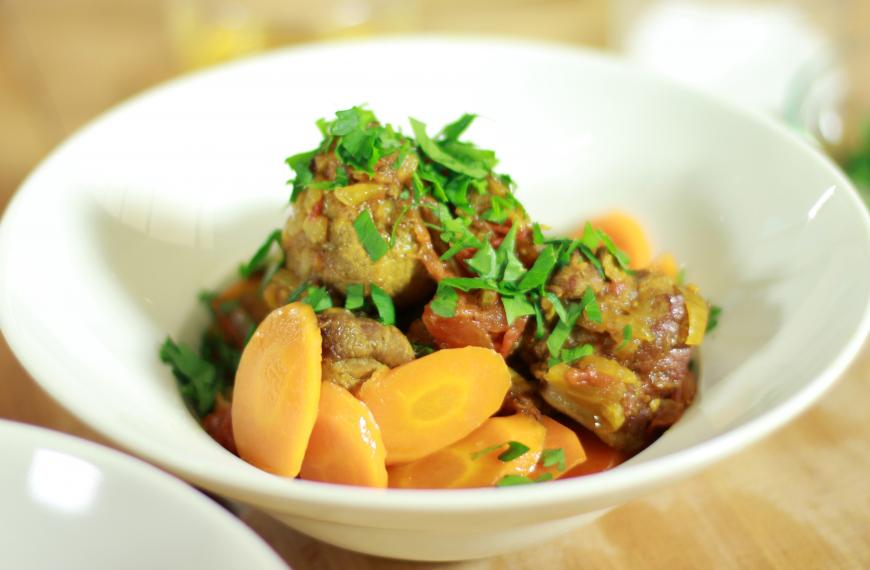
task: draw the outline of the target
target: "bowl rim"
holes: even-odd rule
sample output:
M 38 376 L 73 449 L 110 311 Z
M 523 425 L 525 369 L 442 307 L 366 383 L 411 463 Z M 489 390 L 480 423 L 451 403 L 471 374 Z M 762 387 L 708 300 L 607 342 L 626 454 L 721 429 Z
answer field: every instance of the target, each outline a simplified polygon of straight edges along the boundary
M 257 471 L 266 477 L 237 476 L 231 479 L 215 474 L 196 461 L 181 456 L 162 453 L 160 447 L 143 439 L 119 436 L 110 421 L 90 412 L 90 406 L 64 402 L 62 384 L 51 381 L 54 371 L 18 330 L 9 335 L 8 316 L 0 303 L 0 324 L 11 348 L 31 376 L 57 402 L 95 430 L 123 448 L 195 484 L 234 498 L 275 510 L 287 510 L 288 505 L 325 506 L 384 513 L 454 513 L 474 511 L 502 512 L 533 504 L 539 507 L 552 507 L 570 500 L 580 501 L 621 492 L 629 497 L 632 487 L 676 481 L 763 438 L 803 412 L 835 382 L 859 352 L 870 330 L 870 301 L 851 337 L 832 358 L 824 371 L 788 399 L 747 422 L 693 446 L 648 461 L 597 474 L 550 482 L 546 485 L 525 485 L 502 489 L 490 488 L 435 490 L 372 489 L 287 479 Z M 660 87 L 690 96 L 744 121 L 755 123 L 777 137 L 782 144 L 796 147 L 831 176 L 859 213 L 864 232 L 864 246 L 870 245 L 870 216 L 851 183 L 833 162 L 807 140 L 770 116 L 691 86 L 681 84 L 602 51 L 552 42 L 472 34 L 405 34 L 357 40 L 341 40 L 281 48 L 177 77 L 152 87 L 112 107 L 70 135 L 38 164 L 13 195 L 0 224 L 0 269 L 6 262 L 5 250 L 10 248 L 9 222 L 17 217 L 22 197 L 37 176 L 80 139 L 134 105 L 157 94 L 252 65 L 268 65 L 283 58 L 314 56 L 323 51 L 382 45 L 411 49 L 447 43 L 475 48 L 534 51 L 555 59 L 571 58 L 614 69 Z
M 288 569 L 287 565 L 263 539 L 240 520 L 217 503 L 169 473 L 165 473 L 146 462 L 101 444 L 42 427 L 0 418 L 0 438 L 7 449 L 17 447 L 21 450 L 45 450 L 54 451 L 86 461 L 111 478 L 122 479 L 128 484 L 145 485 L 161 496 L 162 500 L 171 501 L 183 508 L 192 521 L 207 518 L 217 521 L 222 537 L 241 547 L 263 568 Z

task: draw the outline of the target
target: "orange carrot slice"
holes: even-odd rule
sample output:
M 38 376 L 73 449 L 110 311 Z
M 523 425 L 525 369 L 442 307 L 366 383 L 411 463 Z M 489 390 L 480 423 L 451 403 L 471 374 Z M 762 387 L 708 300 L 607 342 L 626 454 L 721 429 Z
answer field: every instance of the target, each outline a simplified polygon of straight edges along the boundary
M 541 416 L 540 422 L 546 429 L 546 437 L 541 462 L 535 467 L 535 476 L 539 476 L 548 472 L 554 480 L 560 478 L 573 468 L 586 460 L 585 452 L 576 433 L 571 429 L 547 416 Z M 561 459 L 562 465 L 556 462 L 548 466 L 544 464 L 557 458 Z
M 679 270 L 679 266 L 674 256 L 669 253 L 664 253 L 654 260 L 651 265 L 650 269 L 664 274 L 674 279 L 678 278 Z
M 383 488 L 387 486 L 386 455 L 380 429 L 367 406 L 344 388 L 330 382 L 322 382 L 318 415 L 301 468 L 300 477 L 308 480 L 332 483 Z
M 455 442 L 469 434 L 499 409 L 510 386 L 510 373 L 502 357 L 493 350 L 479 347 L 467 347 L 438 351 L 371 378 L 359 389 L 359 396 L 371 410 L 382 432 L 387 454 L 386 461 L 387 465 L 414 461 Z
M 236 375 L 232 407 L 232 422 L 234 439 L 240 456 L 253 465 L 276 474 L 291 477 L 298 475 L 306 448 L 316 419 L 321 386 L 321 336 L 316 317 L 311 307 L 303 303 L 293 303 L 272 311 L 258 327 L 243 352 Z
M 529 415 L 519 414 L 513 416 L 490 418 L 464 439 L 414 462 L 394 466 L 389 469 L 390 488 L 460 488 L 492 486 L 507 475 L 528 476 L 534 469 L 543 449 L 546 433 L 545 427 Z M 529 449 L 517 457 L 504 456 L 510 451 L 509 442 L 518 442 Z
M 641 269 L 647 267 L 652 259 L 652 249 L 643 226 L 633 217 L 621 211 L 614 211 L 589 221 L 592 226 L 603 231 L 611 237 L 615 245 L 627 253 L 630 259 L 630 268 L 635 269 Z

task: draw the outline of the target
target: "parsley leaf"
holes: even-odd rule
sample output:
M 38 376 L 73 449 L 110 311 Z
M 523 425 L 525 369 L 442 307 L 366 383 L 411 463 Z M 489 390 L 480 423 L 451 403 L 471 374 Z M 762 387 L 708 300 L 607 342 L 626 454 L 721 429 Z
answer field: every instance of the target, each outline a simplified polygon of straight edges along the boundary
M 318 287 L 310 286 L 307 290 L 307 296 L 301 301 L 311 306 L 316 313 L 323 311 L 333 306 L 331 297 L 328 291 L 323 287 Z
M 299 194 L 314 180 L 314 176 L 311 171 L 310 164 L 313 159 L 318 153 L 320 148 L 314 150 L 297 154 L 287 158 L 285 162 L 295 172 L 295 177 L 287 182 L 293 185 L 290 202 L 295 202 Z
M 183 397 L 193 408 L 200 417 L 209 413 L 214 407 L 215 399 L 220 388 L 218 380 L 216 367 L 210 362 L 206 360 L 186 345 L 178 345 L 168 336 L 161 347 L 159 353 L 160 361 L 170 365 Z
M 492 290 L 497 290 L 497 286 L 495 282 L 491 280 L 482 278 L 453 277 L 451 278 L 445 278 L 440 282 L 445 285 L 466 292 L 479 289 Z
M 392 299 L 383 289 L 372 283 L 371 286 L 371 298 L 378 312 L 380 320 L 385 325 L 395 325 L 395 308 Z
M 541 227 L 539 223 L 535 222 L 532 226 L 532 230 L 533 240 L 534 245 L 542 245 L 545 241 L 545 237 L 543 234 Z
M 601 310 L 593 290 L 587 286 L 580 303 L 583 305 L 586 317 L 593 323 L 602 323 L 602 317 Z
M 632 340 L 633 336 L 633 332 L 631 324 L 627 324 L 623 327 L 622 336 L 622 342 L 617 346 L 616 351 L 621 350 L 625 346 Z
M 281 245 L 281 230 L 277 229 L 268 235 L 266 239 L 256 251 L 247 263 L 241 264 L 238 271 L 241 277 L 248 278 L 258 271 L 264 268 L 268 260 L 269 254 L 273 245 L 278 245 L 279 249 Z M 284 255 L 283 250 L 281 250 L 281 258 Z
M 364 305 L 365 294 L 363 284 L 349 284 L 346 289 L 345 308 L 349 310 L 356 310 L 361 309 Z
M 423 344 L 411 341 L 411 345 L 417 358 L 433 353 L 436 349 L 432 346 L 427 344 Z
M 710 308 L 706 330 L 705 332 L 710 332 L 714 330 L 718 325 L 719 317 L 722 311 L 721 307 L 713 304 Z
M 457 140 L 460 135 L 464 132 L 477 117 L 477 115 L 465 113 L 454 122 L 449 124 L 442 129 L 444 140 Z
M 504 445 L 504 443 L 500 443 L 482 449 L 477 451 L 470 454 L 470 458 L 473 460 L 477 460 L 497 450 L 501 449 Z
M 605 279 L 605 274 L 603 266 L 592 250 L 582 243 L 580 243 L 578 248 L 583 255 L 587 259 L 589 263 L 593 265 L 601 277 Z
M 451 154 L 433 141 L 426 133 L 426 125 L 415 118 L 410 118 L 409 120 L 418 145 L 423 153 L 433 161 L 456 173 L 463 174 L 475 178 L 482 178 L 486 177 L 489 171 L 485 166 L 477 164 L 468 164 Z
M 372 261 L 376 262 L 386 254 L 389 248 L 388 244 L 379 233 L 370 213 L 368 209 L 363 209 L 355 220 L 353 225 L 360 243 L 366 251 Z
M 469 267 L 476 271 L 480 277 L 490 279 L 496 278 L 498 273 L 498 265 L 495 251 L 489 241 L 485 241 L 482 247 L 478 249 L 474 256 L 469 259 L 466 263 Z
M 405 205 L 399 215 L 396 219 L 394 223 L 391 231 L 389 243 L 389 247 L 392 248 L 395 244 L 398 227 L 407 213 L 410 207 L 409 205 Z
M 564 450 L 562 447 L 557 449 L 545 449 L 541 455 L 541 464 L 546 468 L 556 466 L 558 471 L 565 471 L 566 467 L 566 462 Z
M 300 297 L 306 290 L 309 286 L 309 283 L 307 281 L 303 281 L 289 294 L 285 302 L 288 304 L 297 301 Z
M 504 238 L 497 251 L 497 257 L 499 264 L 499 271 L 502 276 L 502 280 L 506 282 L 513 282 L 520 278 L 526 271 L 525 267 L 515 254 L 515 245 L 516 241 L 517 225 L 513 224 Z
M 520 457 L 529 451 L 529 447 L 517 441 L 508 441 L 508 449 L 498 456 L 498 459 L 503 462 L 508 462 Z
M 517 286 L 520 291 L 528 291 L 539 287 L 545 284 L 556 263 L 556 254 L 554 248 L 548 245 L 541 251 L 532 267 L 522 276 Z
M 584 304 L 572 304 L 568 311 L 568 318 L 564 320 L 559 321 L 551 333 L 547 340 L 547 346 L 552 358 L 558 358 L 562 351 L 562 348 L 575 324 L 584 309 Z
M 560 319 L 564 321 L 568 320 L 568 314 L 564 306 L 561 301 L 556 294 L 550 291 L 546 291 L 544 294 L 547 299 L 552 305 L 557 315 Z
M 563 362 L 569 364 L 590 355 L 594 353 L 594 347 L 588 343 L 581 346 L 563 350 L 562 349 L 558 358 L 551 359 L 547 364 L 551 367 L 559 362 Z
M 458 294 L 455 289 L 442 283 L 439 283 L 436 293 L 429 305 L 432 311 L 436 314 L 442 317 L 449 318 L 455 316 L 456 306 L 458 302 Z
M 519 485 L 530 484 L 534 483 L 534 481 L 528 477 L 520 475 L 506 475 L 499 479 L 496 483 L 496 487 L 506 487 Z
M 512 297 L 503 295 L 501 297 L 507 320 L 508 326 L 512 325 L 519 317 L 535 314 L 535 307 L 523 296 Z

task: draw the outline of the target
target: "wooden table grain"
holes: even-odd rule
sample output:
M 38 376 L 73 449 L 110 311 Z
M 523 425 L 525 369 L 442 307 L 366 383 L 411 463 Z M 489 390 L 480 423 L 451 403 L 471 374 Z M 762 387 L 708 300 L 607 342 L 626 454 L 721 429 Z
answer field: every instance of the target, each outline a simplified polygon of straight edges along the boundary
M 244 512 L 242 519 L 263 537 L 297 570 L 423 569 L 437 566 L 461 570 L 514 570 L 562 568 L 870 568 L 870 419 L 870 349 L 865 348 L 839 382 L 812 408 L 777 433 L 700 474 L 653 495 L 616 508 L 592 524 L 542 546 L 492 559 L 444 565 L 418 564 L 384 560 L 348 552 L 305 537 L 257 512 Z M 0 0 L 0 210 L 29 170 L 66 135 L 110 105 L 177 72 L 160 2 L 146 1 L 77 0 L 59 3 L 39 0 Z M 451 0 L 446 3 L 424 2 L 430 22 L 450 22 L 450 10 L 466 9 L 484 15 L 496 5 L 502 6 L 500 30 L 518 29 L 529 35 L 600 44 L 604 36 L 603 0 L 578 1 L 550 0 L 532 12 L 522 1 Z M 80 422 L 47 396 L 17 363 L 4 341 L 0 341 L 0 417 L 40 425 L 103 443 L 107 440 Z

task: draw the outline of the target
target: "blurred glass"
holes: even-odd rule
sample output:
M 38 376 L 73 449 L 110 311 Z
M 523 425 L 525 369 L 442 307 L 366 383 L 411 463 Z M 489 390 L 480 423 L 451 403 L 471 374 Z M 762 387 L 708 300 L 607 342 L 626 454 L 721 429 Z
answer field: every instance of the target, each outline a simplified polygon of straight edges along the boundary
M 807 64 L 794 77 L 787 101 L 785 117 L 790 124 L 812 137 L 840 164 L 862 192 L 865 201 L 870 202 L 870 33 L 867 28 L 870 17 L 870 2 L 863 0 L 844 0 L 840 8 L 843 16 L 834 46 Z
M 320 0 L 316 2 L 285 0 L 251 0 L 243 2 L 232 0 L 166 0 L 166 17 L 179 67 L 183 69 L 200 68 L 272 47 L 336 37 L 350 37 L 381 33 L 408 31 L 417 27 L 419 19 L 419 5 L 417 0 Z
M 611 21 L 611 45 L 631 59 L 664 75 L 719 94 L 744 104 L 779 114 L 791 79 L 798 70 L 830 45 L 837 14 L 825 0 L 613 0 Z

